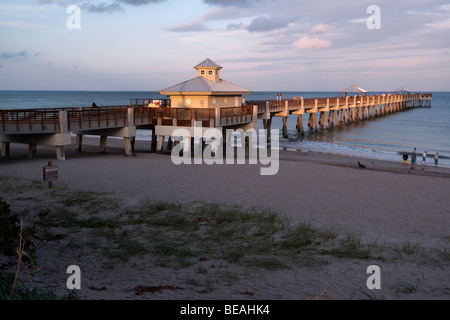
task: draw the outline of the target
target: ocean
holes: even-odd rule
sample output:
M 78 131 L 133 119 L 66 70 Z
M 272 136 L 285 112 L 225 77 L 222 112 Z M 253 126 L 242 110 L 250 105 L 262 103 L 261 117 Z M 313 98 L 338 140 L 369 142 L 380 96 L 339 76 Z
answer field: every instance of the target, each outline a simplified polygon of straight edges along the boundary
M 433 97 L 430 108 L 418 108 L 353 123 L 347 125 L 333 126 L 328 129 L 319 127 L 318 133 L 307 128 L 307 117 L 303 117 L 305 131 L 305 135 L 301 136 L 296 129 L 297 116 L 288 117 L 288 139 L 281 137 L 282 119 L 275 117 L 272 123 L 272 129 L 280 129 L 280 147 L 307 151 L 324 152 L 368 158 L 401 162 L 401 155 L 405 152 L 411 153 L 413 149 L 417 148 L 419 165 L 421 163 L 423 151 L 428 151 L 427 164 L 433 164 L 434 153 L 439 152 L 439 165 L 450 167 L 450 92 L 433 92 Z M 141 98 L 158 99 L 167 98 L 158 92 L 102 91 L 0 91 L 0 109 L 50 108 L 55 107 L 89 107 L 95 101 L 98 106 L 129 105 L 131 98 Z M 295 96 L 307 98 L 332 97 L 339 96 L 339 92 L 282 92 L 282 99 L 290 99 Z M 269 100 L 277 98 L 277 92 L 260 91 L 244 97 L 248 100 Z M 144 130 L 138 130 L 136 139 L 151 139 L 151 132 Z M 378 94 L 384 92 L 371 92 L 368 94 Z M 261 121 L 258 128 L 262 128 Z

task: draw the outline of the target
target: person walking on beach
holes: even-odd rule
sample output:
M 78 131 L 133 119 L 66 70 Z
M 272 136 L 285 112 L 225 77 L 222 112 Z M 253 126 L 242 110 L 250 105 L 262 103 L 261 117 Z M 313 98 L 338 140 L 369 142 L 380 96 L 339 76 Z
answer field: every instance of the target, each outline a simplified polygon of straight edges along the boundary
M 425 163 L 426 164 L 427 151 L 426 150 L 423 154 L 422 159 L 422 165 Z
M 404 152 L 403 157 L 403 162 L 402 167 L 408 166 L 407 165 L 408 159 L 408 155 L 407 152 Z
M 416 159 L 417 157 L 416 153 L 412 153 L 411 156 L 411 169 L 415 169 L 416 165 Z
M 438 165 L 439 153 L 436 153 L 434 159 L 436 168 Z

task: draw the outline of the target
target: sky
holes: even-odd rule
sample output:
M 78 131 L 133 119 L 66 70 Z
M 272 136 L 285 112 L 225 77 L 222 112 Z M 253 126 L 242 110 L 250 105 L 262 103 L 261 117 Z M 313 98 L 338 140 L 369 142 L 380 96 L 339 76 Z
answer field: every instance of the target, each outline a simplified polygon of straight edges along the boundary
M 157 91 L 195 77 L 194 66 L 208 57 L 222 66 L 221 78 L 255 91 L 339 91 L 354 84 L 370 91 L 393 91 L 402 87 L 415 91 L 450 91 L 450 2 L 444 1 L 330 0 L 306 1 L 288 0 L 15 0 L 1 0 L 0 5 L 0 90 L 91 90 L 120 91 Z

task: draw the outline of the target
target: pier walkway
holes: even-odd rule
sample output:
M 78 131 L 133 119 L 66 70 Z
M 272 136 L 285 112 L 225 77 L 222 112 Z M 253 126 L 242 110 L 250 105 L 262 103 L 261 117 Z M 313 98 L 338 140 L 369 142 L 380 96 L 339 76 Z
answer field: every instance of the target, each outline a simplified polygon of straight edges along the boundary
M 71 136 L 76 134 L 76 146 L 81 153 L 83 135 L 100 135 L 100 152 L 105 152 L 107 137 L 111 136 L 123 138 L 125 154 L 131 156 L 134 151 L 134 140 L 138 129 L 152 130 L 152 152 L 158 152 L 162 150 L 165 136 L 171 138 L 174 130 L 178 128 L 185 128 L 193 138 L 200 133 L 195 127 L 201 124 L 200 137 L 208 128 L 233 129 L 257 128 L 257 120 L 263 120 L 264 129 L 270 130 L 273 117 L 281 117 L 283 121 L 283 135 L 287 138 L 287 116 L 298 116 L 297 127 L 299 132 L 304 133 L 302 117 L 308 116 L 308 125 L 311 130 L 317 131 L 319 126 L 326 128 L 347 124 L 351 122 L 384 115 L 419 107 L 431 107 L 432 94 L 414 93 L 412 94 L 393 94 L 345 97 L 296 99 L 263 101 L 259 100 L 247 101 L 240 107 L 208 108 L 170 108 L 170 100 L 131 99 L 130 105 L 80 108 L 18 109 L 0 110 L 0 126 L 1 156 L 9 156 L 10 143 L 21 143 L 29 145 L 28 158 L 35 158 L 37 145 L 45 145 L 56 146 L 57 160 L 65 160 L 64 146 L 71 145 Z M 169 148 L 172 143 L 169 138 Z

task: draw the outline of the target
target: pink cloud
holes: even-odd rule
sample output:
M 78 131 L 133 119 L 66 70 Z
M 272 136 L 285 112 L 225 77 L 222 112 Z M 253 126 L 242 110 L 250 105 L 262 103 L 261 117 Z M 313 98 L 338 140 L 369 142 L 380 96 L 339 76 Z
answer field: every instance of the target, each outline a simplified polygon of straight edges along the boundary
M 316 34 L 320 33 L 324 33 L 328 31 L 328 30 L 332 28 L 330 25 L 324 24 L 317 24 L 311 28 L 311 33 Z
M 298 39 L 300 40 L 295 41 L 292 45 L 297 48 L 303 50 L 315 48 L 326 48 L 331 47 L 332 44 L 331 41 L 327 40 L 320 39 L 316 37 L 312 38 L 305 36 Z

